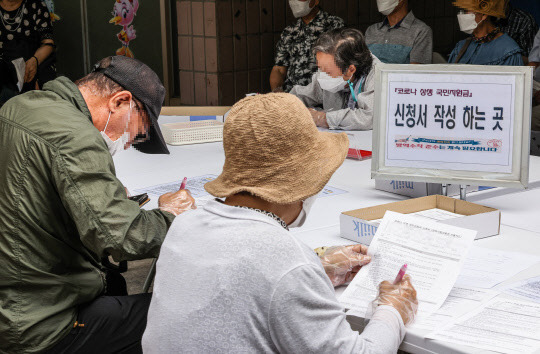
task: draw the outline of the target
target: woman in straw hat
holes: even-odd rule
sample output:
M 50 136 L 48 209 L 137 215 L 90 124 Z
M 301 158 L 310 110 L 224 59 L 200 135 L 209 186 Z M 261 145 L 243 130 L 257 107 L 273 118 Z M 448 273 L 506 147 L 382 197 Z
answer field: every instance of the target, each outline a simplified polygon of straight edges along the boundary
M 319 71 L 313 75 L 311 83 L 306 86 L 294 86 L 290 93 L 298 97 L 308 107 L 316 125 L 324 128 L 350 130 L 372 130 L 373 116 L 373 105 L 375 81 L 374 79 L 375 67 L 380 61 L 372 55 L 365 42 L 364 36 L 359 30 L 350 28 L 330 30 L 322 35 L 315 44 L 313 50 L 315 54 Z
M 147 326 L 143 339 L 143 350 L 150 353 L 188 352 L 195 353 L 335 353 L 396 352 L 405 333 L 404 325 L 413 319 L 417 306 L 416 293 L 408 277 L 396 286 L 386 282 L 381 283 L 376 309 L 369 324 L 361 335 L 351 329 L 342 306 L 335 297 L 334 287 L 352 279 L 356 271 L 370 260 L 365 246 L 330 247 L 321 257 L 287 231 L 303 224 L 316 197 L 345 158 L 348 148 L 347 134 L 320 133 L 313 123 L 310 113 L 298 99 L 290 94 L 279 93 L 247 97 L 232 108 L 224 127 L 225 163 L 220 177 L 204 186 L 207 191 L 219 199 L 207 203 L 204 207 L 180 215 L 172 225 L 161 249 Z
M 470 38 L 460 41 L 456 46 L 450 55 L 449 63 L 488 65 L 500 65 L 517 66 L 524 65 L 519 45 L 510 37 L 494 25 L 496 19 L 505 17 L 505 0 L 455 0 L 454 5 L 464 10 L 458 14 L 458 19 L 461 30 L 466 33 L 471 34 Z

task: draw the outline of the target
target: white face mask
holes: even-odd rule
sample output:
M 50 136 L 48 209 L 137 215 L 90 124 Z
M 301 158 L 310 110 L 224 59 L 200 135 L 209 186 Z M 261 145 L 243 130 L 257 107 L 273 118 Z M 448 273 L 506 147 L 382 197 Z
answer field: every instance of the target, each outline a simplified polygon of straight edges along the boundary
M 305 1 L 293 0 L 289 0 L 289 4 L 293 13 L 293 15 L 297 18 L 303 17 L 308 15 L 311 11 L 313 9 L 309 6 L 310 0 Z
M 318 83 L 323 90 L 328 91 L 333 93 L 337 93 L 345 88 L 346 81 L 341 77 L 335 77 L 337 78 L 332 77 L 325 72 L 323 71 L 319 71 Z
M 100 132 L 107 145 L 109 152 L 113 157 L 117 152 L 125 150 L 125 146 L 129 141 L 130 134 L 126 130 L 129 124 L 131 118 L 132 102 L 130 100 L 130 109 L 128 113 L 128 120 L 124 129 L 125 130 L 123 134 L 117 140 L 113 141 L 105 132 L 107 128 L 112 112 L 109 112 L 109 116 L 104 130 Z
M 468 34 L 472 34 L 474 31 L 478 26 L 475 19 L 475 14 L 471 13 L 467 13 L 461 12 L 457 15 L 460 28 L 461 31 Z
M 288 225 L 289 228 L 293 228 L 300 227 L 304 224 L 311 209 L 318 196 L 318 194 L 315 195 L 310 197 L 303 201 L 302 209 L 299 214 L 295 221 Z
M 386 16 L 392 13 L 399 3 L 400 0 L 377 0 L 377 4 L 378 10 L 381 13 Z

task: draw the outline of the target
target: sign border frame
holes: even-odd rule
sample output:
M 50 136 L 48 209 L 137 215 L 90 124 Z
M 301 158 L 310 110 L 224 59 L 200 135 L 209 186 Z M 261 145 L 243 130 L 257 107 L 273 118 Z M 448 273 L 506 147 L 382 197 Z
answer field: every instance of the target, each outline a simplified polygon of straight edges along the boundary
M 381 64 L 376 66 L 375 77 L 375 90 L 373 120 L 373 152 L 371 172 L 371 179 L 454 184 L 467 185 L 517 188 L 524 189 L 528 187 L 529 177 L 530 132 L 532 108 L 532 98 L 533 68 L 524 66 L 499 66 L 444 64 L 431 64 L 427 65 L 409 64 Z M 413 175 L 410 168 L 402 167 L 391 167 L 385 165 L 386 146 L 386 119 L 379 119 L 386 116 L 388 77 L 388 73 L 411 73 L 419 74 L 423 73 L 452 74 L 468 74 L 472 75 L 486 73 L 494 75 L 514 75 L 516 79 L 516 97 L 522 96 L 523 100 L 515 100 L 514 105 L 513 148 L 512 152 L 513 162 L 519 161 L 518 168 L 512 167 L 512 173 L 477 172 L 418 168 Z M 521 120 L 514 117 L 525 117 Z

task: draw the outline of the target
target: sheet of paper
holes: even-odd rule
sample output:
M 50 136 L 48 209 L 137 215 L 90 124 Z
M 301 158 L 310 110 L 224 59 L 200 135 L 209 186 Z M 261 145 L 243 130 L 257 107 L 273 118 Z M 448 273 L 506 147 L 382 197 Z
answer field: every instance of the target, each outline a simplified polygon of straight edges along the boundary
M 540 349 L 540 304 L 504 299 L 497 297 L 482 306 L 433 333 L 428 334 L 426 338 L 435 339 L 463 345 L 505 353 L 531 353 Z
M 189 189 L 193 197 L 197 200 L 198 204 L 200 203 L 214 198 L 203 188 L 205 184 L 218 177 L 215 175 L 210 174 L 206 175 L 189 178 L 186 185 L 186 189 Z M 172 182 L 143 188 L 133 191 L 134 195 L 146 193 L 155 198 L 160 196 L 165 193 L 177 191 L 180 187 L 182 180 Z M 326 185 L 319 195 L 319 198 L 333 196 L 341 194 L 348 193 L 347 191 Z
M 12 62 L 16 70 L 17 80 L 18 78 L 17 87 L 20 93 L 24 84 L 24 78 L 26 70 L 26 63 L 23 58 L 17 58 L 19 59 L 12 60 Z
M 413 213 L 406 214 L 411 215 L 423 218 L 425 219 L 438 221 L 451 219 L 456 218 L 464 216 L 459 214 L 453 213 L 442 209 L 435 208 L 429 209 Z M 383 219 L 378 219 L 372 220 L 369 222 L 378 224 L 379 226 Z
M 188 178 L 186 185 L 186 189 L 189 189 L 192 195 L 198 202 L 214 198 L 204 189 L 204 184 L 213 180 L 218 177 L 215 175 L 208 174 L 210 175 L 205 175 L 196 177 Z M 168 183 L 139 189 L 132 193 L 135 194 L 147 193 L 152 197 L 158 197 L 165 193 L 172 192 L 176 192 L 180 187 L 182 180 L 172 182 Z
M 477 308 L 481 305 L 497 295 L 497 291 L 486 289 L 454 287 L 439 310 L 429 316 L 418 316 L 410 327 L 413 329 L 420 329 L 432 331 L 436 329 L 441 328 L 448 323 L 469 312 Z
M 473 247 L 466 261 L 462 271 L 456 283 L 456 286 L 465 287 L 491 288 L 502 282 L 503 282 L 520 272 L 540 262 L 540 257 L 516 252 L 508 252 L 478 247 Z
M 319 198 L 333 196 L 341 194 L 349 193 L 347 191 L 330 186 L 326 185 L 320 193 L 318 197 Z
M 540 303 L 540 276 L 533 278 L 527 279 L 523 281 L 512 284 L 508 286 L 503 289 L 504 292 L 509 294 L 526 300 Z
M 372 258 L 371 263 L 363 267 L 341 296 L 340 301 L 346 308 L 358 311 L 365 311 L 378 294 L 378 287 L 381 281 L 386 280 L 393 281 L 402 265 L 408 264 L 407 274 L 411 275 L 419 303 L 419 312 L 425 315 L 433 313 L 441 307 L 452 289 L 477 232 L 411 216 L 388 211 L 385 216 L 370 245 L 368 253 Z

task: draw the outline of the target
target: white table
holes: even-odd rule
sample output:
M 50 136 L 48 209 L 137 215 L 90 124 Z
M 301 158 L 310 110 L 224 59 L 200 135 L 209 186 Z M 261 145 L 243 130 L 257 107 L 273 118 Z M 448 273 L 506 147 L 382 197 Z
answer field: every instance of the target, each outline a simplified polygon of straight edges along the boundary
M 303 228 L 291 231 L 311 247 L 351 244 L 351 241 L 339 237 L 339 216 L 341 212 L 406 199 L 402 196 L 381 191 L 374 190 L 374 181 L 370 179 L 371 160 L 359 161 L 347 159 L 330 180 L 329 185 L 349 191 L 348 193 L 324 198 L 315 203 L 309 218 Z M 477 244 L 485 247 L 540 255 L 540 157 L 531 157 L 531 188 L 525 191 L 513 190 L 500 188 L 471 194 L 467 200 L 499 209 L 502 213 L 501 235 L 476 241 Z M 133 149 L 118 154 L 114 159 L 119 179 L 131 190 L 174 181 L 180 181 L 184 176 L 193 177 L 208 174 L 220 174 L 224 161 L 224 153 L 221 142 L 206 144 L 169 147 L 171 155 L 144 155 Z M 429 340 L 424 339 L 425 331 L 409 331 L 402 345 L 401 349 L 415 353 L 481 353 L 488 352 L 470 347 L 459 346 L 441 341 Z M 371 144 L 371 132 L 355 132 L 356 145 L 368 149 Z M 540 264 L 519 274 L 507 282 L 516 281 L 530 277 L 540 275 Z M 148 207 L 157 207 L 157 200 L 149 202 Z

